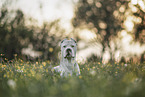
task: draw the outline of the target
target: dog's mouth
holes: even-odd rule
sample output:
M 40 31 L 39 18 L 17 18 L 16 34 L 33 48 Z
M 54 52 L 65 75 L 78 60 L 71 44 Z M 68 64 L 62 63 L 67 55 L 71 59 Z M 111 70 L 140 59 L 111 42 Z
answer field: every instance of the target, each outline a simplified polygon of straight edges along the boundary
M 66 52 L 66 54 L 64 58 L 74 58 L 72 55 L 72 50 L 71 49 L 67 49 Z

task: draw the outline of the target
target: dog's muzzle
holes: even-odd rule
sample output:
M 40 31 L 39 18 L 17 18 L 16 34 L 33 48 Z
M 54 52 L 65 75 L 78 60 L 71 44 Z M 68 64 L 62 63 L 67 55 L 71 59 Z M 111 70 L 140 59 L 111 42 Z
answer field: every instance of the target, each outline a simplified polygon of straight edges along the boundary
M 74 58 L 74 52 L 72 48 L 69 47 L 65 49 L 64 54 L 64 58 Z

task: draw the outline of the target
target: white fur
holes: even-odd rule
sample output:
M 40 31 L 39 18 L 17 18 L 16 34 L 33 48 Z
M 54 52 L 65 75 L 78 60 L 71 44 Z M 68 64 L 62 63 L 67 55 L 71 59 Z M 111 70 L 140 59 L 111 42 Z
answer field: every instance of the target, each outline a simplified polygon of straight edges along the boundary
M 74 72 L 76 75 L 80 75 L 80 70 L 79 66 L 76 61 L 76 53 L 77 47 L 75 46 L 77 46 L 74 40 L 73 39 L 69 40 L 66 39 L 62 41 L 61 46 L 61 56 L 60 65 L 53 68 L 56 72 L 60 72 L 60 76 L 68 76 L 73 74 Z M 72 57 L 70 58 L 66 58 L 67 54 L 67 49 L 70 49 L 71 51 L 71 53 L 70 53 Z

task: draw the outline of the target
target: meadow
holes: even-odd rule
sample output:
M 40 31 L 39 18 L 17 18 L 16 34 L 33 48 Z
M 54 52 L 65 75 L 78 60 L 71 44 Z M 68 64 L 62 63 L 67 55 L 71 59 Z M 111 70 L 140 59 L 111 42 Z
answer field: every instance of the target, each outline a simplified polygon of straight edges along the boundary
M 79 65 L 81 70 L 81 75 L 79 76 L 62 77 L 61 78 L 57 72 L 51 71 L 51 68 L 55 66 L 50 61 L 26 62 L 20 59 L 16 59 L 8 62 L 3 62 L 3 60 L 0 64 L 0 77 L 0 97 L 145 97 L 145 62 L 143 63 L 134 63 L 130 62 L 124 63 L 110 62 L 106 64 L 103 64 L 103 63 L 99 61 L 93 62 L 87 62 L 84 64 L 80 63 Z

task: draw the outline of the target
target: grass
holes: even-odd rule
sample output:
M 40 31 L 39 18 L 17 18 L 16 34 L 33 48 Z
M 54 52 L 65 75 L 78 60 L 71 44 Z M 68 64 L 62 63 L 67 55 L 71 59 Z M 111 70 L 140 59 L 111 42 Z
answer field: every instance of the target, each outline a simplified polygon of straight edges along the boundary
M 37 62 L 33 63 L 29 62 L 23 62 L 23 60 L 18 59 L 20 60 L 14 60 L 8 63 L 2 62 L 0 64 L 0 77 L 0 97 L 145 97 L 145 63 L 130 63 L 132 62 L 126 63 L 115 63 L 117 62 L 104 64 L 100 62 L 88 62 L 84 64 L 80 64 L 81 74 L 80 76 L 74 76 L 65 78 L 61 78 L 58 73 L 53 73 L 51 70 L 52 66 L 50 62 L 49 61 L 43 62 Z

